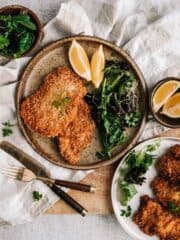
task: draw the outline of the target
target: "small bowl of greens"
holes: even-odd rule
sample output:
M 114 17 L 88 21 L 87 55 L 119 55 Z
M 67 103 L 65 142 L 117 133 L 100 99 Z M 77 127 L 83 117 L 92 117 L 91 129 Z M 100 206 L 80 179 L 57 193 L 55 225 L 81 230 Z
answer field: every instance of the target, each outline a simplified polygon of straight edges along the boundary
M 27 8 L 23 6 L 15 5 L 11 5 L 0 9 L 0 56 L 4 56 L 8 58 L 17 58 L 28 55 L 35 49 L 40 42 L 42 37 L 42 29 L 41 24 L 39 19 L 34 12 Z

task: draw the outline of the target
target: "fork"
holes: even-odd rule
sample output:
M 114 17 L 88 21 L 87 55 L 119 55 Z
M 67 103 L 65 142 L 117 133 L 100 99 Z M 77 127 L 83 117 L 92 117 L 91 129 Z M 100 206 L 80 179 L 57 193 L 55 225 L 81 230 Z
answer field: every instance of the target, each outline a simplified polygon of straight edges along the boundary
M 5 168 L 1 168 L 1 173 L 10 178 L 21 181 L 27 182 L 37 179 L 35 180 L 40 180 L 47 184 L 51 189 L 67 203 L 78 212 L 83 216 L 85 216 L 86 215 L 88 211 L 75 200 L 65 192 L 59 187 L 56 186 L 57 183 L 62 186 L 66 187 L 70 187 L 71 185 L 71 188 L 77 189 L 77 187 L 75 186 L 80 186 L 82 185 L 82 187 L 81 191 L 83 191 L 82 189 L 86 189 L 84 191 L 86 191 L 92 186 L 87 185 L 83 184 L 76 185 L 77 183 L 75 183 L 67 181 L 57 180 L 49 178 L 39 177 L 35 175 L 32 171 L 23 167 L 12 166 L 12 167 Z M 78 188 L 78 190 L 80 190 L 79 187 Z
M 9 177 L 19 180 L 27 182 L 34 180 L 40 180 L 48 184 L 53 184 L 68 188 L 75 189 L 80 191 L 89 192 L 95 192 L 95 187 L 90 185 L 75 182 L 56 179 L 48 178 L 37 176 L 29 169 L 23 167 L 11 166 L 12 167 L 2 168 L 0 169 L 3 174 Z

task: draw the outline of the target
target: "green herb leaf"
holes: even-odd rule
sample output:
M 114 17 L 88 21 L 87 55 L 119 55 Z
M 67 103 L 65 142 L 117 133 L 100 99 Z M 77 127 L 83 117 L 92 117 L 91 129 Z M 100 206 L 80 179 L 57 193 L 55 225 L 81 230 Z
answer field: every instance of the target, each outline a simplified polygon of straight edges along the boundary
M 10 43 L 9 39 L 2 35 L 0 35 L 0 50 L 1 50 L 6 47 L 8 47 Z
M 1 124 L 5 127 L 2 128 L 2 136 L 5 137 L 10 136 L 13 132 L 11 128 L 11 127 L 15 126 L 9 122 L 11 121 L 8 121 Z
M 30 47 L 34 41 L 34 34 L 30 32 L 25 32 L 20 36 L 19 45 L 19 50 L 21 54 L 25 52 L 29 49 L 29 45 Z
M 167 207 L 168 205 L 168 210 L 174 214 L 175 214 L 179 215 L 180 213 L 180 206 L 177 206 L 173 201 L 169 201 Z
M 16 23 L 20 24 L 27 28 L 31 30 L 36 30 L 37 28 L 35 23 L 31 20 L 29 15 L 25 14 L 20 14 L 18 15 L 12 16 L 12 20 Z
M 125 114 L 125 121 L 128 127 L 134 127 L 138 124 L 140 117 L 140 113 L 138 112 L 134 112 Z
M 35 201 L 39 201 L 43 196 L 42 194 L 37 191 L 33 191 L 32 196 L 33 194 L 33 198 Z
M 128 205 L 126 209 L 122 209 L 121 212 L 121 216 L 129 217 L 131 215 L 132 211 L 132 209 L 130 205 Z
M 5 137 L 10 136 L 13 132 L 11 129 L 7 128 L 3 128 L 2 131 L 2 136 Z
M 137 192 L 136 188 L 135 188 L 134 184 L 132 184 L 126 181 L 121 181 L 120 183 L 120 187 L 122 195 L 121 201 L 120 199 L 122 205 L 124 206 L 128 205 L 127 204 L 133 197 Z

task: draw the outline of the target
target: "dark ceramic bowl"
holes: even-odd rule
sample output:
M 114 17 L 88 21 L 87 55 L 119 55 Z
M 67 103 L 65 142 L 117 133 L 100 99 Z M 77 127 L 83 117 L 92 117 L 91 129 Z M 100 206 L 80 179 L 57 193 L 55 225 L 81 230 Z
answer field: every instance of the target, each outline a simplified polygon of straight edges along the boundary
M 150 109 L 155 119 L 161 124 L 167 127 L 172 128 L 180 128 L 180 118 L 171 118 L 160 113 L 161 108 L 158 112 L 155 112 L 154 108 L 153 107 L 153 97 L 155 93 L 162 84 L 171 80 L 179 81 L 180 83 L 180 78 L 173 77 L 169 77 L 167 78 L 166 78 L 157 83 L 154 87 L 151 94 L 150 95 L 150 102 L 149 100 Z M 180 89 L 176 91 L 180 91 Z
M 18 14 L 22 11 L 27 13 L 29 15 L 36 25 L 37 28 L 36 33 L 35 40 L 33 44 L 30 49 L 21 55 L 21 57 L 24 56 L 30 55 L 37 47 L 39 44 L 41 40 L 43 35 L 41 22 L 40 21 L 36 14 L 31 10 L 23 6 L 17 5 L 11 5 L 4 7 L 0 9 L 0 15 L 13 14 L 13 15 Z M 10 58 L 12 57 L 7 57 Z

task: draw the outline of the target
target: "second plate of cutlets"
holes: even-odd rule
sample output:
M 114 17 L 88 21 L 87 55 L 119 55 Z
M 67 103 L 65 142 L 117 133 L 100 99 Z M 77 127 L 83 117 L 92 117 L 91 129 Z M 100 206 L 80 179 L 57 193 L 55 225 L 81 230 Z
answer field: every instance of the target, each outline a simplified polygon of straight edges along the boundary
M 96 168 L 113 163 L 121 158 L 137 141 L 145 125 L 146 113 L 146 101 L 147 97 L 145 81 L 138 67 L 128 54 L 118 47 L 111 43 L 102 39 L 86 36 L 74 36 L 67 38 L 61 39 L 48 45 L 33 57 L 24 70 L 20 78 L 16 96 L 16 105 L 19 125 L 26 139 L 33 148 L 43 157 L 58 166 L 74 169 L 80 169 L 84 170 Z M 89 59 L 90 59 L 97 48 L 102 44 L 105 57 L 108 61 L 111 57 L 115 57 L 125 62 L 128 66 L 128 71 L 132 73 L 136 82 L 136 97 L 138 104 L 137 109 L 140 114 L 138 122 L 135 127 L 131 121 L 131 116 L 127 120 L 130 126 L 125 130 L 127 137 L 123 143 L 119 144 L 117 148 L 112 152 L 112 156 L 108 158 L 100 159 L 96 153 L 102 150 L 100 133 L 93 119 L 88 102 L 85 102 L 84 97 L 88 90 L 89 83 L 78 76 L 71 67 L 68 57 L 68 52 L 73 40 L 76 40 L 85 50 Z M 59 106 L 65 110 L 67 114 L 63 121 L 59 120 L 57 110 Z M 58 93 L 59 89 L 65 89 L 65 94 Z
M 180 169 L 180 138 L 160 137 L 144 141 L 135 147 L 127 154 L 126 154 L 117 168 L 113 178 L 111 193 L 112 203 L 115 214 L 119 222 L 123 228 L 133 239 L 140 240 L 176 239 L 179 239 L 180 227 L 180 218 L 178 214 L 180 213 L 180 187 L 179 183 Z M 132 176 L 128 176 L 128 158 L 132 152 L 139 154 L 135 160 L 139 165 L 138 161 L 141 161 L 145 153 L 147 154 L 145 162 L 145 165 L 152 160 L 147 170 L 137 178 L 137 172 L 140 170 L 134 169 Z M 126 193 L 131 190 L 132 196 L 124 206 L 123 197 L 122 186 L 126 186 Z M 127 181 L 132 182 L 135 178 L 139 183 L 136 182 L 128 186 Z M 148 157 L 151 155 L 152 158 Z

